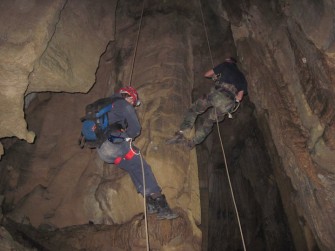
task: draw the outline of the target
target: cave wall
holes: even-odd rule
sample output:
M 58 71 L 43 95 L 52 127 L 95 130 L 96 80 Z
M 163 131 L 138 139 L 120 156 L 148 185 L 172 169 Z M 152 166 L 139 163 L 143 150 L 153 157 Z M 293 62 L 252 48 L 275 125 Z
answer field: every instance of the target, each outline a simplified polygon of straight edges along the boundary
M 38 93 L 25 112 L 29 126 L 39 135 L 33 145 L 28 145 L 21 141 L 12 142 L 12 152 L 5 155 L 2 161 L 2 171 L 9 178 L 1 183 L 7 187 L 3 191 L 6 195 L 6 215 L 16 221 L 39 228 L 55 229 L 73 225 L 98 224 L 118 225 L 122 225 L 125 231 L 131 231 L 124 237 L 121 232 L 115 234 L 120 238 L 126 238 L 121 249 L 125 250 L 135 242 L 134 247 L 145 248 L 144 240 L 143 199 L 135 190 L 129 176 L 117 167 L 103 163 L 97 156 L 95 151 L 87 148 L 80 149 L 77 144 L 80 128 L 80 118 L 83 114 L 85 105 L 98 98 L 108 96 L 124 84 L 128 84 L 133 69 L 132 84 L 139 92 L 142 103 L 137 112 L 143 127 L 142 133 L 135 143 L 141 150 L 142 155 L 149 163 L 172 208 L 176 208 L 181 217 L 172 222 L 165 221 L 159 224 L 153 215 L 149 220 L 150 244 L 154 247 L 173 247 L 177 250 L 200 250 L 201 234 L 197 226 L 201 223 L 200 208 L 195 151 L 185 154 L 178 148 L 168 148 L 164 143 L 168 132 L 173 134 L 182 115 L 181 110 L 186 110 L 191 101 L 191 95 L 193 72 L 192 43 L 191 6 L 184 6 L 173 2 L 166 12 L 164 4 L 153 5 L 153 8 L 148 7 L 143 17 L 143 23 L 134 68 L 132 64 L 142 7 L 128 2 L 119 3 L 117 12 L 118 20 L 115 29 L 115 41 L 106 44 L 106 50 L 100 59 L 94 85 L 88 94 L 60 93 L 56 94 Z M 26 153 L 20 161 L 16 162 L 17 151 Z M 133 231 L 123 224 L 139 226 Z M 120 246 L 117 241 L 111 244 L 116 248 Z M 94 248 L 86 246 L 83 241 L 81 248 Z M 47 67 L 41 67 L 40 72 L 44 71 Z M 109 242 L 107 235 L 104 241 Z M 157 229 L 161 225 L 163 230 Z M 49 246 L 40 240 L 43 245 Z M 171 32 L 177 28 L 177 32 Z
M 334 250 L 334 230 L 331 226 L 334 220 L 334 183 L 334 139 L 332 131 L 334 130 L 334 82 L 333 78 L 334 66 L 334 24 L 333 20 L 334 10 L 334 3 L 330 1 L 306 1 L 302 2 L 290 1 L 271 1 L 266 3 L 259 1 L 222 1 L 220 7 L 216 6 L 217 14 L 229 19 L 232 24 L 232 30 L 238 53 L 249 82 L 249 95 L 256 108 L 256 115 L 261 123 L 262 130 L 269 131 L 267 142 L 278 173 L 285 173 L 292 185 L 292 189 L 277 176 L 284 204 L 288 207 L 293 204 L 299 218 L 290 222 L 291 226 L 298 224 L 308 240 L 311 230 L 322 250 Z
M 243 248 L 238 219 L 241 224 L 241 229 L 247 249 L 260 250 L 306 250 L 307 248 L 303 239 L 299 240 L 299 246 L 295 249 L 295 245 L 292 240 L 291 233 L 282 203 L 272 164 L 268 155 L 269 151 L 265 147 L 264 140 L 254 116 L 254 107 L 246 98 L 239 110 L 233 114 L 233 118 L 225 120 L 219 127 L 220 137 L 216 128 L 200 151 L 206 151 L 198 156 L 204 158 L 207 152 L 212 163 L 207 165 L 209 176 L 209 185 L 208 189 L 210 204 L 208 243 L 209 250 L 237 250 Z M 226 161 L 224 161 L 220 142 L 222 138 Z M 300 235 L 295 232 L 295 236 Z M 232 183 L 230 188 L 229 181 Z M 237 215 L 235 210 L 239 211 Z
M 21 0 L 17 1 L 0 1 L 1 23 L 6 24 L 0 27 L 0 46 L 1 95 L 0 117 L 1 123 L 0 138 L 10 137 L 14 136 L 32 143 L 36 134 L 32 131 L 28 131 L 24 113 L 24 98 L 28 93 L 46 91 L 87 92 L 92 86 L 95 81 L 95 73 L 99 59 L 109 41 L 114 39 L 115 15 L 114 16 L 117 1 L 75 1 L 58 0 L 49 2 L 43 1 L 30 1 Z M 0 148 L 0 156 L 5 152 L 1 143 Z

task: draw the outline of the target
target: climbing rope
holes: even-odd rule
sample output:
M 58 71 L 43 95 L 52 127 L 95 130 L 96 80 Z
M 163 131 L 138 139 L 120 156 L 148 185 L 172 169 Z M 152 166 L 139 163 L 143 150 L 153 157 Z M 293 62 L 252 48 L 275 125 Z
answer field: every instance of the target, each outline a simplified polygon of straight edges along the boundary
M 149 243 L 148 226 L 147 214 L 146 207 L 146 182 L 145 178 L 143 161 L 142 156 L 140 151 L 137 153 L 133 150 L 131 145 L 132 143 L 132 139 L 130 142 L 130 148 L 134 153 L 135 154 L 140 156 L 142 172 L 143 190 L 143 199 L 144 219 L 145 223 L 146 243 L 146 250 L 149 251 L 150 249 Z M 137 50 L 139 40 L 141 29 L 142 22 L 144 10 L 145 2 L 145 0 L 143 0 L 142 9 L 140 20 L 137 37 L 132 63 L 131 68 L 130 76 L 128 85 L 131 86 L 133 72 L 134 66 Z
M 128 85 L 131 86 L 132 77 L 133 73 L 134 66 L 137 50 L 140 34 L 142 22 L 144 10 L 145 2 L 145 0 L 143 0 L 142 10 L 141 15 L 138 31 L 136 43 L 133 57 L 131 69 L 130 77 Z
M 219 138 L 224 160 L 227 177 L 231 193 L 235 211 L 238 223 L 239 229 L 241 236 L 244 251 L 246 251 L 245 240 L 244 242 L 244 237 L 241 226 L 239 214 L 236 203 L 234 195 L 229 172 L 226 158 L 221 135 L 219 128 L 219 123 L 218 121 L 216 108 L 213 109 L 215 109 L 216 119 L 216 123 L 218 131 Z
M 142 173 L 143 191 L 143 201 L 144 215 L 145 223 L 146 241 L 146 247 L 147 251 L 150 251 L 148 229 L 147 215 L 146 206 L 146 182 L 145 178 L 143 161 L 142 156 L 140 151 L 139 149 L 137 154 L 135 150 L 133 150 L 132 145 L 132 141 L 131 137 L 129 141 L 130 145 L 130 149 L 134 154 L 139 156 L 140 157 Z
M 144 213 L 145 223 L 146 239 L 146 243 L 147 251 L 149 251 L 150 250 L 148 232 L 147 212 L 146 209 L 146 184 L 144 172 L 144 168 L 142 156 L 139 151 L 140 158 L 141 162 L 142 173 L 143 187 L 143 196 L 144 198 L 143 203 Z
M 211 49 L 208 37 L 206 25 L 203 13 L 201 4 L 201 0 L 199 0 L 200 11 L 201 13 L 203 25 L 205 33 L 207 39 L 207 43 L 209 50 L 210 57 L 212 65 L 212 68 L 214 68 L 213 58 L 212 56 Z
M 221 133 L 220 133 L 218 117 L 217 112 L 215 107 L 214 107 L 216 119 L 216 123 L 219 137 L 222 151 L 225 165 L 226 172 L 232 198 L 236 215 L 240 232 L 244 251 L 246 251 L 246 249 L 243 232 L 241 226 L 240 219 L 237 207 L 233 190 L 231 183 L 230 176 L 226 159 L 226 157 L 222 141 Z M 209 52 L 213 68 L 214 68 L 213 58 L 212 55 L 208 36 L 204 17 L 202 9 L 201 0 L 199 0 L 199 2 L 201 13 L 204 28 L 208 46 L 209 50 Z M 231 113 L 236 111 L 239 106 L 239 102 L 238 105 L 234 107 L 232 111 L 228 113 L 229 117 L 231 117 Z

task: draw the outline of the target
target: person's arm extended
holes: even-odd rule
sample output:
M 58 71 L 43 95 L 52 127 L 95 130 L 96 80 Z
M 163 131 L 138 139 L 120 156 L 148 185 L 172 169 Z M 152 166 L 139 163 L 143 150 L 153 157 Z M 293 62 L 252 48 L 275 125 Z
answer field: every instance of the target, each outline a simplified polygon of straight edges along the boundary
M 137 115 L 134 108 L 133 107 L 129 105 L 128 107 L 127 105 L 123 111 L 128 123 L 128 128 L 127 126 L 126 132 L 129 136 L 130 137 L 134 139 L 135 138 L 140 135 L 141 131 L 141 126 L 138 119 Z
M 204 75 L 205 78 L 211 78 L 216 75 L 217 74 L 215 74 L 213 69 L 211 69 L 207 71 Z
M 244 92 L 243 90 L 242 90 L 238 92 L 235 98 L 237 100 L 235 101 L 241 102 L 243 98 Z

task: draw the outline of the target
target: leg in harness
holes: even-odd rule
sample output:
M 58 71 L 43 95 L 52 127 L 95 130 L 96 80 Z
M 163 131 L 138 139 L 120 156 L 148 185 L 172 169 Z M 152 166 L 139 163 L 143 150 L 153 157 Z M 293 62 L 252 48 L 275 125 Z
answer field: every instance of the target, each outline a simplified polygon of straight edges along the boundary
M 110 136 L 109 140 L 105 141 L 98 150 L 99 156 L 105 161 L 109 163 L 113 163 L 128 173 L 138 193 L 140 193 L 144 196 L 146 196 L 146 200 L 147 212 L 150 214 L 157 213 L 157 219 L 173 219 L 178 217 L 179 215 L 173 212 L 170 208 L 165 197 L 161 192 L 161 188 L 160 188 L 149 164 L 141 157 L 140 152 L 132 143 L 130 139 L 129 141 L 124 140 L 118 143 L 113 143 L 110 141 L 121 141 L 121 139 L 114 138 L 114 140 Z M 145 193 L 144 190 L 142 168 L 143 168 L 145 183 Z
M 223 120 L 226 114 L 229 118 L 233 118 L 231 114 L 237 110 L 239 106 L 239 103 L 235 102 L 235 95 L 221 85 L 220 87 L 216 87 L 212 88 L 210 93 L 206 96 L 194 102 L 188 111 L 182 123 L 178 132 L 176 132 L 174 137 L 165 142 L 168 144 L 178 144 L 180 143 L 186 146 L 190 149 L 194 148 L 195 145 L 199 144 L 211 133 L 213 126 L 216 121 L 217 117 L 219 122 Z M 213 108 L 209 111 L 208 111 L 203 123 L 199 127 L 196 132 L 195 136 L 192 138 L 188 137 L 188 132 L 194 125 L 197 116 L 205 112 L 209 107 Z
M 196 120 L 198 116 L 206 112 L 206 110 L 212 106 L 211 102 L 209 102 L 209 95 L 205 95 L 195 101 L 188 110 L 180 126 L 180 130 L 175 133 L 174 137 L 166 141 L 166 144 L 177 144 L 181 143 L 184 144 L 186 139 L 190 137 L 189 136 L 190 132 L 193 127 Z

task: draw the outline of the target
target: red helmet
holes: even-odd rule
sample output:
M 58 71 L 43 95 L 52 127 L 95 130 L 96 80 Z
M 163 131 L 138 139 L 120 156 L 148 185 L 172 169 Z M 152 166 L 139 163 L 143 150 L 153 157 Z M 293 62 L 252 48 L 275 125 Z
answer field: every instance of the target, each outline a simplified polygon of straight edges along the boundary
M 122 87 L 118 92 L 122 94 L 123 93 L 127 94 L 132 97 L 133 101 L 134 101 L 133 106 L 139 106 L 140 104 L 139 98 L 136 89 L 130 86 L 124 86 L 126 87 Z

